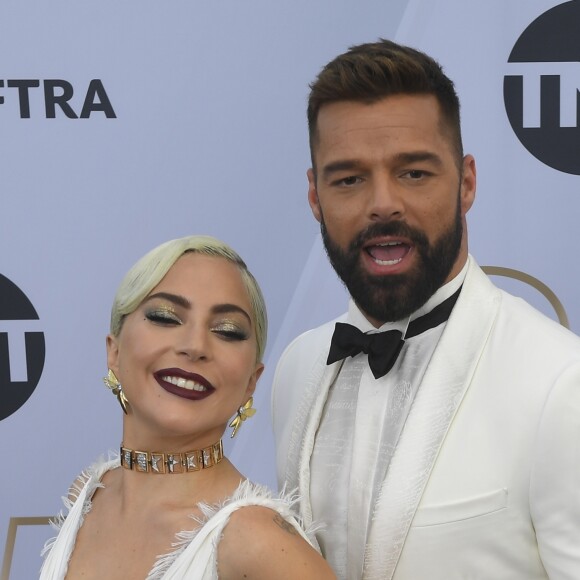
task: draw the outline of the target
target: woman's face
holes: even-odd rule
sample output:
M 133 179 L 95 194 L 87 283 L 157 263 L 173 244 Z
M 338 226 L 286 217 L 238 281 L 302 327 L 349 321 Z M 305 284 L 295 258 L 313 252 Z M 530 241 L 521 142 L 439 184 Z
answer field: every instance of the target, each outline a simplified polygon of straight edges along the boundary
M 237 267 L 225 259 L 188 252 L 180 258 L 134 312 L 126 316 L 119 337 L 107 337 L 108 364 L 118 378 L 129 401 L 129 413 L 126 419 L 124 441 L 126 445 L 136 444 L 145 445 L 149 436 L 153 439 L 181 437 L 201 447 L 213 443 L 221 437 L 229 419 L 252 394 L 263 368 L 262 364 L 256 362 L 257 350 L 250 302 Z

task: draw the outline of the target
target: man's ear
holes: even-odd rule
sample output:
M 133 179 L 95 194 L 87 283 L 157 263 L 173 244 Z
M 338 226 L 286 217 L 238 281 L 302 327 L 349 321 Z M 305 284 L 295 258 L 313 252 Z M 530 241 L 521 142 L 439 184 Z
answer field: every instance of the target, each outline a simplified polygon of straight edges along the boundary
M 315 218 L 320 223 L 322 219 L 322 212 L 320 207 L 318 194 L 316 184 L 316 176 L 315 178 L 314 170 L 311 168 L 307 170 L 308 186 L 308 200 L 313 214 Z
M 464 217 L 474 203 L 476 190 L 476 169 L 475 160 L 472 155 L 466 155 L 463 160 L 460 197 L 462 214 Z

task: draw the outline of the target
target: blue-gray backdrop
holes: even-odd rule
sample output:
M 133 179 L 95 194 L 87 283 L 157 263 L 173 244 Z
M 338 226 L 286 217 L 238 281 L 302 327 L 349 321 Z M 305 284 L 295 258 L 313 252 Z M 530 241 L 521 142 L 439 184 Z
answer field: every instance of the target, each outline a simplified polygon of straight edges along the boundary
M 262 285 L 269 306 L 270 339 L 266 357 L 267 368 L 256 396 L 257 415 L 228 447 L 230 458 L 252 479 L 275 485 L 269 402 L 271 376 L 281 350 L 298 333 L 339 314 L 346 306 L 346 296 L 327 264 L 307 201 L 305 172 L 309 165 L 305 111 L 308 85 L 324 63 L 353 44 L 386 36 L 425 50 L 437 58 L 456 83 L 462 101 L 465 148 L 476 156 L 479 173 L 478 197 L 468 219 L 472 252 L 481 264 L 519 269 L 543 281 L 558 295 L 568 314 L 573 331 L 580 329 L 576 220 L 580 212 L 577 100 L 580 75 L 563 48 L 549 46 L 549 14 L 568 22 L 577 3 L 534 0 L 491 0 L 484 2 L 409 0 L 285 0 L 137 2 L 126 1 L 6 0 L 0 3 L 0 415 L 7 415 L 7 390 L 17 388 L 32 395 L 19 409 L 0 420 L 1 471 L 0 486 L 0 555 L 7 540 L 10 518 L 52 515 L 60 509 L 60 498 L 79 471 L 101 454 L 118 447 L 121 430 L 120 408 L 100 381 L 106 370 L 104 348 L 111 300 L 122 275 L 137 258 L 161 241 L 194 233 L 208 233 L 231 243 L 245 258 Z M 18 525 L 10 579 L 34 578 L 41 563 L 36 555 L 51 531 L 45 526 Z M 509 287 L 555 318 L 554 310 L 538 289 L 517 282 Z M 575 151 L 562 169 L 541 145 L 544 134 L 564 150 Z M 36 382 L 30 359 L 40 357 L 43 338 L 46 352 L 41 378 Z M 572 45 L 580 45 L 580 19 L 576 17 Z M 521 34 L 539 17 L 535 35 Z M 543 113 L 548 105 L 561 114 Z

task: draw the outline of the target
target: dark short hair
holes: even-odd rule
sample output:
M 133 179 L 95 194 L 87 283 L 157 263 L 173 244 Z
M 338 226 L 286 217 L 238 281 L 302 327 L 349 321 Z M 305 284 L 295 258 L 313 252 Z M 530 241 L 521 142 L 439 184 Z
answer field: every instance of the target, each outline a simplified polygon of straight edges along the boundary
M 459 165 L 463 157 L 460 121 L 460 104 L 452 81 L 444 74 L 441 66 L 432 58 L 420 51 L 380 38 L 379 41 L 350 47 L 346 53 L 340 55 L 325 66 L 311 85 L 307 111 L 310 146 L 313 168 L 315 167 L 314 152 L 317 136 L 317 122 L 320 109 L 326 104 L 345 101 L 356 101 L 371 104 L 391 95 L 406 94 L 430 94 L 436 97 L 442 113 L 442 118 L 450 135 L 451 142 Z

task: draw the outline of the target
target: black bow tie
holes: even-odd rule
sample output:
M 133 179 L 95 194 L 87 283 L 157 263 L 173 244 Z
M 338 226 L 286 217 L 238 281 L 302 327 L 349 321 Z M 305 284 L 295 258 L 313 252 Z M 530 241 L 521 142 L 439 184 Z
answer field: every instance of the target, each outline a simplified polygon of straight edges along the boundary
M 362 352 L 368 355 L 369 365 L 376 380 L 389 372 L 395 363 L 404 344 L 403 333 L 397 330 L 391 330 L 378 333 L 366 334 L 350 324 L 342 323 L 336 323 L 327 361 L 328 365 L 348 357 L 353 357 Z M 460 293 L 461 288 L 454 294 L 425 315 L 416 319 L 409 324 L 405 338 L 411 338 L 439 325 L 447 320 Z

